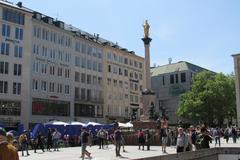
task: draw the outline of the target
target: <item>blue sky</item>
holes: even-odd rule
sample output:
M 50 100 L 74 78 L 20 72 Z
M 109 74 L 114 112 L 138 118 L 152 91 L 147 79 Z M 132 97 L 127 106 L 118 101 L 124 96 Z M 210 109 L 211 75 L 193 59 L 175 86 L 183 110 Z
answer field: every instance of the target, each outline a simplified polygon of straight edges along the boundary
M 240 0 L 69 0 L 65 1 L 59 0 L 22 0 L 24 6 L 58 19 L 77 27 L 90 33 L 98 33 L 102 37 L 111 41 L 116 42 L 123 47 L 135 51 L 139 56 L 144 56 L 143 42 L 140 40 L 143 36 L 143 24 L 145 19 L 148 19 L 150 26 L 150 37 L 153 39 L 151 45 L 151 65 L 163 65 L 168 63 L 168 58 L 171 57 L 173 61 L 171 62 L 186 61 L 217 72 L 222 72 L 226 74 L 233 72 L 233 58 L 230 56 L 240 52 Z M 17 1 L 12 0 L 12 2 L 17 3 Z

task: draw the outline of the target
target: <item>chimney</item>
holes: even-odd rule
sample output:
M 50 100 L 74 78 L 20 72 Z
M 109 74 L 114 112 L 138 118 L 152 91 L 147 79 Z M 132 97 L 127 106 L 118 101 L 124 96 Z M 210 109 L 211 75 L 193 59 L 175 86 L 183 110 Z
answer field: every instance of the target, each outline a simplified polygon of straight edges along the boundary
M 22 2 L 18 2 L 17 5 L 18 7 L 22 8 Z
M 172 58 L 171 57 L 169 58 L 168 59 L 170 65 L 172 62 Z

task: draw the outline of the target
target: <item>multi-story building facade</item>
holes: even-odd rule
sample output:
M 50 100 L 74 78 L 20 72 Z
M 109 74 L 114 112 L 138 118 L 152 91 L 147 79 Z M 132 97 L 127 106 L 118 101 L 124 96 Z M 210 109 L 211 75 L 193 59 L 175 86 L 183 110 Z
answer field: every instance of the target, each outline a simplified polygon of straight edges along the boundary
M 151 71 L 151 78 L 152 88 L 153 90 L 156 94 L 157 100 L 155 108 L 156 112 L 160 113 L 160 115 L 169 117 L 169 123 L 172 124 L 176 124 L 180 122 L 180 121 L 184 122 L 188 122 L 186 120 L 182 119 L 176 115 L 180 98 L 180 94 L 190 90 L 192 82 L 193 76 L 195 73 L 207 70 L 199 66 L 184 61 L 180 61 L 180 62 L 170 64 L 152 68 Z
M 36 123 L 45 122 L 52 119 L 56 119 L 66 121 L 77 120 L 85 122 L 88 121 L 105 122 L 110 116 L 112 120 L 115 117 L 128 118 L 132 108 L 136 110 L 141 106 L 140 97 L 143 80 L 143 63 L 144 59 L 96 35 L 92 35 L 79 29 L 50 17 L 23 7 L 21 3 L 15 5 L 4 1 L 0 1 L 0 27 L 1 33 L 0 44 L 0 114 L 1 116 L 0 121 L 9 127 L 14 126 L 18 123 L 22 123 L 26 126 Z
M 106 83 L 104 93 L 105 91 L 105 112 L 107 116 L 108 120 L 129 120 L 133 118 L 139 118 L 140 110 L 142 106 L 141 99 L 141 92 L 143 88 L 144 81 L 143 74 L 143 65 L 144 59 L 141 57 L 135 55 L 134 52 L 126 52 L 126 49 L 121 49 L 116 45 L 110 45 L 112 46 L 107 46 L 105 50 L 106 56 L 105 55 L 106 60 L 104 72 L 105 76 L 105 81 Z

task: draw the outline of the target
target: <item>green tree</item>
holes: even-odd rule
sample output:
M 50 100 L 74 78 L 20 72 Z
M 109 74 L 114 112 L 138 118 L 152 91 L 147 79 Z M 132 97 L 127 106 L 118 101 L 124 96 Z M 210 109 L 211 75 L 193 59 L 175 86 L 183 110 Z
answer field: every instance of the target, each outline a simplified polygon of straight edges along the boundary
M 233 116 L 235 119 L 236 115 L 235 88 L 234 77 L 233 75 L 225 75 L 221 73 L 216 74 L 212 72 L 207 71 L 203 71 L 195 75 L 193 79 L 193 83 L 191 87 L 191 90 L 181 95 L 179 106 L 177 113 L 178 116 L 192 120 L 195 123 L 206 123 L 209 125 L 215 124 L 221 126 L 225 119 L 229 120 L 231 123 Z

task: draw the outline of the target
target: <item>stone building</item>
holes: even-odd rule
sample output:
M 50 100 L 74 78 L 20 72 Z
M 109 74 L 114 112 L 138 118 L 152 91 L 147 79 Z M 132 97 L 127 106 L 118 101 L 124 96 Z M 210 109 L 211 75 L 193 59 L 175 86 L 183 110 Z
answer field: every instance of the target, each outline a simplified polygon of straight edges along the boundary
M 22 122 L 26 128 L 40 122 L 45 122 L 54 119 L 65 121 L 69 121 L 76 120 L 84 122 L 88 121 L 103 122 L 119 118 L 122 119 L 129 119 L 132 110 L 136 110 L 139 116 L 138 109 L 141 105 L 141 94 L 144 73 L 143 66 L 144 59 L 133 52 L 121 47 L 116 44 L 102 38 L 97 34 L 90 34 L 75 27 L 38 12 L 32 10 L 23 6 L 20 1 L 17 5 L 4 1 L 0 1 L 0 29 L 1 31 L 0 42 L 0 122 L 9 127 L 13 127 Z
M 183 61 L 179 61 L 181 62 L 174 63 L 152 68 L 151 71 L 151 75 L 152 89 L 155 93 L 157 98 L 157 100 L 155 108 L 156 112 L 160 114 L 160 116 L 164 115 L 168 116 L 169 120 L 169 124 L 176 124 L 180 122 L 180 119 L 183 123 L 185 121 L 176 116 L 176 113 L 178 106 L 180 98 L 180 94 L 190 90 L 191 89 L 192 79 L 194 74 L 201 71 L 208 70 L 199 66 Z

